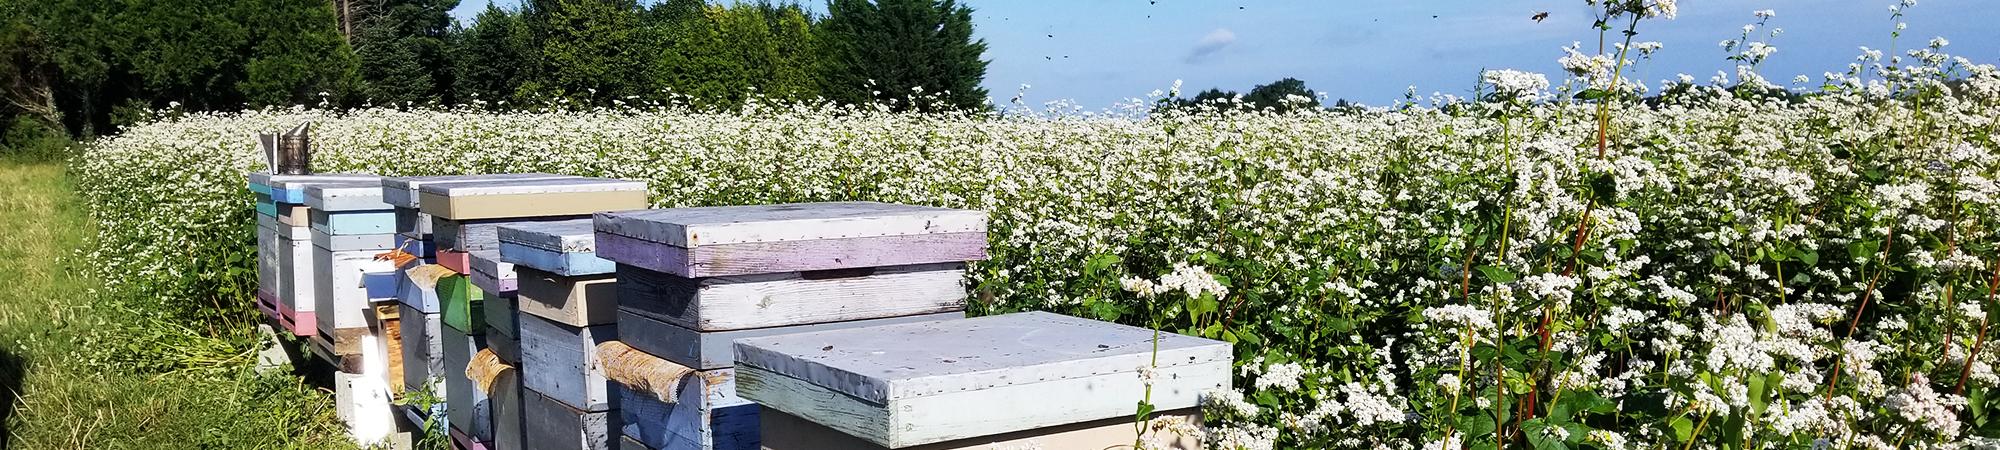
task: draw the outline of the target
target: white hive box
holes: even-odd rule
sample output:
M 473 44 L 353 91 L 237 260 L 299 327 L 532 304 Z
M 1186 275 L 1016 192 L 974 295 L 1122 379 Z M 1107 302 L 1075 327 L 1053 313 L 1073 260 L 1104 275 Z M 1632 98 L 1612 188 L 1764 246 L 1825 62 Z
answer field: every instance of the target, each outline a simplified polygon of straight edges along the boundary
M 890 449 L 1131 416 L 1144 387 L 1137 370 L 1154 360 L 1151 330 L 1039 312 L 750 338 L 736 341 L 739 396 Z M 1157 375 L 1151 402 L 1163 411 L 1197 407 L 1200 392 L 1231 385 L 1231 347 L 1228 343 L 1167 333 L 1159 334 Z
M 595 215 L 596 251 L 601 258 L 686 278 L 813 271 L 973 261 L 986 259 L 986 214 L 976 211 L 869 202 L 820 203 L 713 207 L 602 212 Z
M 336 355 L 358 355 L 356 336 L 371 334 L 367 313 L 374 302 L 394 301 L 393 274 L 396 270 L 392 262 L 374 259 L 378 251 L 333 251 L 316 247 L 313 251 L 315 274 L 315 311 L 317 325 L 322 335 L 328 338 Z M 369 285 L 371 280 L 384 285 L 371 290 Z
M 647 190 L 644 182 L 594 178 L 567 178 L 563 179 L 513 180 L 425 185 L 419 188 L 420 207 L 423 212 L 437 218 L 461 221 L 468 220 L 525 217 L 582 215 L 602 211 L 642 208 L 647 205 Z
M 392 177 L 386 177 L 381 180 L 384 201 L 399 208 L 417 209 L 421 207 L 419 191 L 425 185 L 439 185 L 513 180 L 514 181 L 579 178 L 574 176 L 542 173 L 514 173 L 505 174 L 453 175 Z
M 524 387 L 581 411 L 590 412 L 608 411 L 617 408 L 616 399 L 610 395 L 607 379 L 597 353 L 599 344 L 616 339 L 618 330 L 614 324 L 585 327 L 572 327 L 556 323 L 531 315 L 518 316 L 520 331 L 520 353 L 524 370 L 522 377 Z
M 693 278 L 687 278 L 621 265 L 617 275 L 617 304 L 624 310 L 656 320 L 699 331 L 723 331 L 917 315 L 964 310 L 967 293 L 964 262 L 950 262 L 919 265 Z
M 636 349 L 684 366 L 704 370 L 734 367 L 735 363 L 731 344 L 737 339 L 805 332 L 868 327 L 894 324 L 959 319 L 964 317 L 964 312 L 950 312 L 919 315 L 765 328 L 703 332 L 670 324 L 639 315 L 628 309 L 620 308 L 617 326 L 622 341 Z
M 334 182 L 351 182 L 379 180 L 378 176 L 363 174 L 326 174 L 304 175 L 278 175 L 267 173 L 253 173 L 249 175 L 252 191 L 260 191 L 268 195 L 274 203 L 285 204 L 306 204 L 305 189 L 312 184 Z

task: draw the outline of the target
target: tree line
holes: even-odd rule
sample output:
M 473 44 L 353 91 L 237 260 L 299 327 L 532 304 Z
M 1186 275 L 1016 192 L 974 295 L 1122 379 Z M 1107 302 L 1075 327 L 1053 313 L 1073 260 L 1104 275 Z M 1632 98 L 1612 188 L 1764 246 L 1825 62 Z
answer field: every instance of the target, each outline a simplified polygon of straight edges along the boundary
M 756 2 L 709 3 L 705 0 L 527 0 L 515 8 L 488 7 L 464 24 L 451 18 L 456 0 L 0 0 L 0 135 L 0 147 L 29 145 L 30 141 L 106 134 L 160 109 L 206 111 L 297 105 L 336 107 L 456 105 L 502 108 L 677 102 L 724 109 L 754 99 L 886 104 L 898 109 L 986 108 L 984 42 L 973 37 L 972 9 L 953 0 L 827 0 L 822 14 L 796 3 Z

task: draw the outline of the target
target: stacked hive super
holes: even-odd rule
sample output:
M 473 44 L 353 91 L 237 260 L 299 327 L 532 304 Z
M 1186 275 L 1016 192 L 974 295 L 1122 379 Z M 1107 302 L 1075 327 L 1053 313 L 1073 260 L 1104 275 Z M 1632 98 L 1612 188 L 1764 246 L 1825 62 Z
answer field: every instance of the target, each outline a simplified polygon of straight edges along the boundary
M 433 399 L 446 397 L 442 306 L 437 291 L 441 279 L 457 273 L 436 265 L 435 246 L 432 237 L 432 218 L 421 210 L 420 188 L 425 185 L 500 181 L 575 178 L 571 176 L 538 173 L 518 174 L 422 176 L 383 178 L 381 188 L 384 202 L 394 207 L 396 226 L 396 247 L 408 260 L 399 265 L 397 272 L 401 349 L 403 392 L 426 390 Z M 419 410 L 415 405 L 405 406 L 404 412 L 412 424 L 423 424 L 435 420 L 442 427 L 444 417 L 434 414 L 443 411 L 444 402 L 436 402 L 427 410 Z
M 1141 448 L 1199 450 L 1197 404 L 1203 391 L 1230 387 L 1231 347 L 1227 343 L 1041 312 L 752 338 L 735 343 L 739 394 L 762 405 L 765 450 L 991 449 L 1000 448 L 1097 449 L 1132 446 L 1138 436 L 1150 442 Z M 1135 400 L 1148 399 L 1153 409 L 1145 436 L 1135 434 Z
M 552 409 L 533 404 L 533 394 L 489 396 L 490 391 L 510 388 L 507 375 L 524 356 L 520 330 L 511 305 L 518 282 L 511 265 L 499 257 L 498 227 L 508 224 L 578 219 L 597 211 L 641 208 L 647 204 L 645 183 L 597 178 L 569 177 L 549 179 L 523 179 L 423 184 L 418 190 L 422 213 L 430 214 L 438 264 L 457 273 L 438 280 L 436 291 L 441 306 L 447 419 L 454 442 L 462 448 L 481 448 L 497 444 L 496 438 L 513 428 L 512 423 L 495 424 L 496 409 L 511 420 L 510 410 L 529 411 Z M 491 340 L 499 340 L 499 352 L 488 348 Z M 578 405 L 582 408 L 609 408 L 605 405 Z M 522 438 L 531 441 L 536 437 L 524 431 Z M 495 406 L 494 400 L 510 403 Z M 546 448 L 528 444 L 525 448 Z M 534 418 L 523 418 L 532 425 Z
M 595 255 L 592 221 L 588 218 L 562 221 L 510 224 L 499 227 L 500 256 L 517 275 L 518 293 L 510 304 L 518 346 L 502 356 L 520 364 L 521 402 L 511 411 L 500 411 L 496 400 L 496 448 L 606 448 L 617 430 L 613 411 L 619 407 L 609 393 L 606 377 L 596 357 L 597 345 L 616 337 L 616 302 L 612 263 Z M 494 350 L 501 349 L 499 336 L 488 338 Z M 521 447 L 502 445 L 508 438 L 526 444 Z M 490 297 L 487 311 L 498 310 Z
M 667 209 L 598 213 L 595 219 L 597 255 L 617 262 L 618 332 L 624 341 L 602 344 L 598 352 L 621 405 L 623 447 L 637 449 L 759 449 L 758 407 L 737 396 L 732 339 L 964 317 L 964 262 L 985 259 L 986 219 L 983 212 L 864 202 Z
M 317 335 L 317 322 L 314 316 L 316 288 L 310 234 L 310 208 L 306 206 L 306 188 L 315 183 L 360 181 L 373 178 L 365 175 L 275 175 L 267 173 L 251 173 L 248 185 L 255 195 L 259 227 L 259 285 L 257 294 L 260 309 L 277 321 L 281 328 L 299 337 Z
M 311 349 L 338 369 L 334 376 L 337 414 L 348 423 L 353 437 L 362 444 L 379 443 L 396 431 L 392 398 L 402 381 L 396 303 L 395 263 L 381 257 L 395 248 L 393 207 L 383 201 L 379 177 L 358 181 L 314 184 L 306 188 L 315 276 L 315 321 L 319 332 L 311 338 Z

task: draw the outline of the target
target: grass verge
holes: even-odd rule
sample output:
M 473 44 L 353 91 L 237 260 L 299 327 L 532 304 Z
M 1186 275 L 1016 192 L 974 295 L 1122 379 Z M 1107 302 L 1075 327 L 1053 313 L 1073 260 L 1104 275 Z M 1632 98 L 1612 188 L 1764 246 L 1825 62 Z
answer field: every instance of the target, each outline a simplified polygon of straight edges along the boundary
M 288 372 L 261 374 L 254 372 L 254 335 L 208 336 L 177 323 L 137 294 L 105 292 L 89 280 L 81 252 L 95 232 L 61 164 L 0 160 L 0 255 L 0 448 L 32 449 L 109 448 L 349 448 L 333 415 L 329 396 Z

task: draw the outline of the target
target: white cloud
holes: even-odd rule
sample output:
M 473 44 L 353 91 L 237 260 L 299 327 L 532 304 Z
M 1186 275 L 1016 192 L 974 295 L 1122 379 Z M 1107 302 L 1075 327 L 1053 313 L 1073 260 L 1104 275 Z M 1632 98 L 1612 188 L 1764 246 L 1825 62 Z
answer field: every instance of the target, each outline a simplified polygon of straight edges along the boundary
M 1219 28 L 1210 32 L 1201 38 L 1189 52 L 1186 58 L 1186 62 L 1193 64 L 1205 62 L 1218 53 L 1232 46 L 1237 40 L 1237 35 L 1227 28 Z

